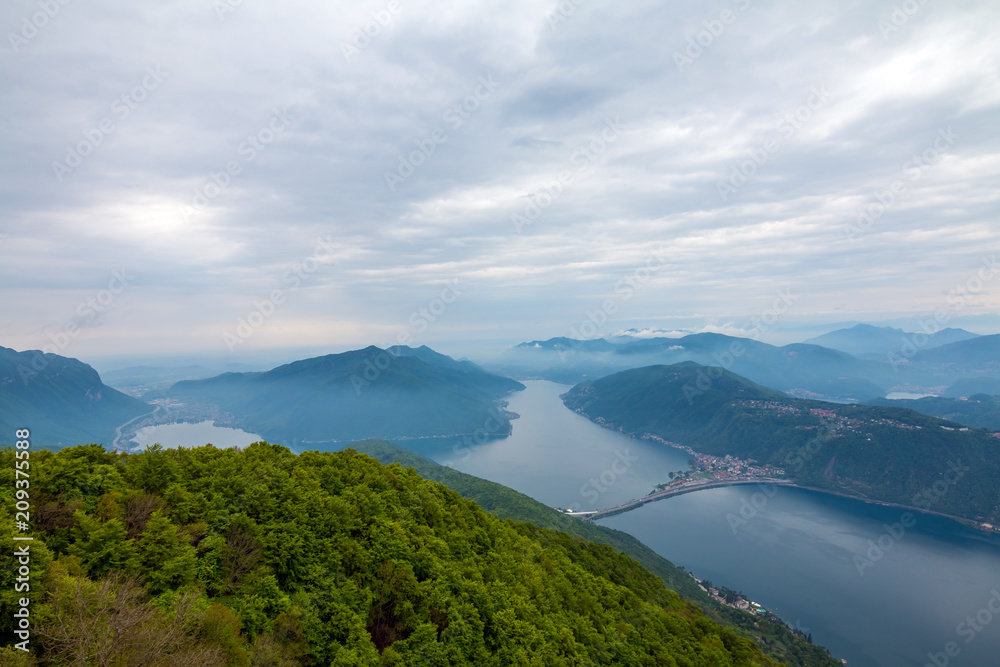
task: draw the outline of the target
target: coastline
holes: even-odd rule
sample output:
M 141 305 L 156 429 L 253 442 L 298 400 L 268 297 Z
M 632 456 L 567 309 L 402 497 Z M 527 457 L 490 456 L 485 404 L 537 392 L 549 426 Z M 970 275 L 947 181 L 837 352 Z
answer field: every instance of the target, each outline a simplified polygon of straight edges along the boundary
M 789 488 L 797 488 L 889 507 L 894 507 L 927 515 L 937 516 L 952 520 L 968 528 L 974 529 L 985 534 L 1000 535 L 1000 526 L 987 527 L 974 519 L 894 502 L 875 499 L 837 490 L 800 484 L 792 480 L 788 480 L 780 485 Z M 628 433 L 610 424 L 600 422 L 580 412 L 576 412 L 599 426 L 621 433 L 635 439 L 653 440 L 692 455 L 702 454 L 690 446 L 672 442 L 658 436 L 651 434 L 638 435 L 634 433 Z M 725 480 L 717 480 L 719 485 L 713 484 L 710 488 L 720 488 L 720 485 L 729 486 L 733 484 L 724 484 Z M 665 499 L 672 496 L 651 499 L 650 502 Z M 703 488 L 693 488 L 688 492 L 697 492 Z M 630 511 L 633 507 L 622 511 Z

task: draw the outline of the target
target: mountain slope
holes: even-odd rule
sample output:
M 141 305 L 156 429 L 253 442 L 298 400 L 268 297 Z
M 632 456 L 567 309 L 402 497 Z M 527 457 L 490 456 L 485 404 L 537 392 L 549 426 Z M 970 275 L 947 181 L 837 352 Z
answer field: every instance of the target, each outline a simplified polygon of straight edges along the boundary
M 867 324 L 859 324 L 850 328 L 837 330 L 805 341 L 805 343 L 817 345 L 842 351 L 856 356 L 867 355 L 884 359 L 891 353 L 899 354 L 906 341 L 915 335 L 893 327 L 879 327 Z M 928 336 L 924 348 L 929 349 L 956 342 L 975 338 L 979 335 L 960 329 L 947 328 Z
M 0 442 L 11 442 L 17 428 L 29 428 L 36 446 L 55 448 L 70 445 L 99 442 L 110 446 L 115 438 L 117 427 L 138 416 L 153 411 L 152 407 L 103 384 L 99 375 L 92 367 L 75 359 L 34 351 L 18 352 L 0 346 Z
M 1000 333 L 957 342 L 931 349 L 924 349 L 916 353 L 913 361 L 929 364 L 945 364 L 970 369 L 974 372 L 990 371 L 995 375 L 1000 371 Z
M 635 560 L 687 600 L 697 605 L 715 620 L 737 626 L 750 636 L 759 638 L 758 642 L 769 656 L 790 664 L 815 666 L 839 664 L 824 650 L 793 634 L 785 624 L 736 610 L 716 602 L 697 586 L 692 577 L 629 534 L 566 515 L 510 488 L 445 467 L 395 444 L 377 439 L 352 444 L 351 448 L 375 458 L 384 464 L 396 463 L 414 469 L 423 477 L 445 485 L 499 518 L 529 523 L 540 528 L 549 529 L 611 547 Z
M 178 382 L 166 394 L 182 402 L 211 405 L 234 417 L 237 426 L 271 439 L 299 442 L 353 441 L 368 438 L 408 438 L 467 435 L 481 428 L 498 437 L 510 431 L 509 417 L 497 409 L 501 398 L 510 392 L 523 389 L 521 383 L 485 372 L 472 364 L 456 361 L 427 349 L 414 355 L 393 355 L 373 346 L 366 349 L 294 362 L 263 373 L 229 373 L 205 380 Z
M 691 361 L 704 365 L 722 366 L 767 387 L 805 397 L 819 397 L 845 401 L 860 401 L 885 396 L 887 387 L 898 383 L 900 379 L 888 363 L 858 359 L 846 353 L 815 345 L 795 344 L 779 347 L 753 340 L 712 333 L 700 333 L 677 338 L 653 338 L 637 340 L 623 344 L 613 344 L 606 341 L 575 341 L 556 339 L 542 343 L 524 343 L 512 349 L 497 361 L 509 372 L 526 377 L 541 377 L 555 381 L 575 383 L 585 379 L 593 379 L 631 368 Z
M 687 365 L 659 366 L 630 370 L 576 386 L 564 396 L 565 405 L 593 420 L 632 435 L 650 435 L 693 447 L 697 451 L 714 455 L 732 455 L 784 467 L 789 476 L 801 483 L 901 504 L 921 506 L 971 519 L 997 521 L 1000 517 L 1000 437 L 983 430 L 960 431 L 957 424 L 897 408 L 834 404 L 789 398 L 724 370 Z M 946 492 L 927 495 L 937 482 L 954 479 L 959 468 L 959 480 L 946 484 Z
M 845 400 L 863 400 L 885 395 L 884 382 L 888 380 L 889 370 L 887 365 L 858 359 L 846 353 L 815 345 L 795 344 L 779 347 L 749 339 L 736 338 L 720 334 L 704 333 L 691 335 L 678 339 L 651 339 L 622 346 L 616 354 L 632 358 L 633 364 L 673 364 L 690 361 L 709 366 L 722 366 L 757 383 L 783 392 Z
M 550 351 L 557 351 L 572 352 L 576 351 L 585 352 L 607 352 L 614 349 L 615 345 L 603 339 L 597 339 L 581 340 L 564 337 L 557 337 L 544 341 L 532 341 L 519 344 L 513 349 L 528 349 Z
M 399 466 L 385 466 L 357 452 L 291 454 L 287 449 L 261 442 L 239 451 L 207 447 L 115 455 L 93 446 L 34 452 L 31 460 L 43 473 L 33 480 L 33 498 L 48 510 L 35 526 L 31 578 L 35 632 L 52 640 L 31 645 L 40 664 L 98 663 L 97 650 L 105 651 L 101 664 L 151 664 L 149 644 L 157 664 L 240 665 L 529 665 L 708 666 L 759 667 L 774 665 L 752 641 L 711 620 L 631 559 L 605 546 L 571 539 L 549 530 L 501 521 L 446 487 Z M 0 451 L 3 510 L 11 507 L 14 452 Z M 13 568 L 3 568 L 0 612 L 9 618 L 14 610 Z M 9 624 L 1 631 L 6 646 L 14 639 Z M 2 538 L 8 554 L 14 551 L 10 536 Z
M 870 405 L 888 406 L 908 409 L 924 414 L 952 421 L 970 428 L 980 428 L 1000 431 L 1000 396 L 977 394 L 960 400 L 941 397 L 927 397 L 919 399 L 879 399 L 871 401 Z
M 978 394 L 985 394 L 995 396 L 1000 395 L 1000 378 L 980 377 L 970 377 L 959 379 L 941 395 L 948 398 L 954 398 L 969 397 Z

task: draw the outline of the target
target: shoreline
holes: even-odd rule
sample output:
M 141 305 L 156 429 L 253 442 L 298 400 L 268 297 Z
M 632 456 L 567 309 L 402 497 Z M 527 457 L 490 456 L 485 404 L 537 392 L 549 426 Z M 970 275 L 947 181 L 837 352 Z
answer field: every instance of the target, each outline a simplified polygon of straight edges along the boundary
M 789 480 L 725 480 L 719 479 L 704 484 L 676 489 L 671 493 L 656 497 L 644 496 L 633 500 L 636 504 L 609 512 L 599 511 L 563 512 L 569 516 L 576 516 L 583 521 L 598 521 L 629 512 L 652 503 L 695 492 L 742 485 L 769 484 L 785 488 L 793 488 L 835 496 L 870 504 L 897 508 L 922 514 L 936 516 L 954 521 L 964 526 L 986 534 L 1000 534 L 1000 530 L 987 528 L 972 519 L 889 501 L 883 501 L 833 490 L 799 484 Z M 603 515 L 595 519 L 591 515 L 596 513 Z
M 792 482 L 781 486 L 801 489 L 845 498 L 882 506 L 898 508 L 923 514 L 936 516 L 952 520 L 987 534 L 1000 534 L 1000 530 L 983 527 L 973 519 L 904 504 L 874 499 L 830 489 L 803 485 Z
M 974 529 L 985 534 L 1000 535 L 1000 525 L 989 529 L 973 519 L 896 502 L 874 499 L 838 490 L 804 485 L 788 479 L 788 482 L 780 485 L 789 488 L 795 488 L 842 497 L 867 503 L 898 508 L 923 514 L 941 517 L 954 521 L 966 527 Z M 625 433 L 608 425 L 602 424 L 583 415 L 592 422 L 604 428 L 618 432 L 638 440 L 652 440 L 692 455 L 704 454 L 689 446 L 668 441 L 661 437 L 650 434 L 637 435 L 633 433 Z M 703 489 L 695 488 L 692 492 Z M 660 500 L 666 498 L 656 498 Z M 717 486 L 712 488 L 721 488 Z

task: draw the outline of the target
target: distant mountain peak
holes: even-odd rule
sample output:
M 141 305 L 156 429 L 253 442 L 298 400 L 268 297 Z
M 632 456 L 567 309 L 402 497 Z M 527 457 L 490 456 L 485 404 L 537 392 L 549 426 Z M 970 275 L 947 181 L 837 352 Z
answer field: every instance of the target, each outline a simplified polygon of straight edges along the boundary
M 470 362 L 459 362 L 428 347 L 395 346 L 385 350 L 373 345 L 362 349 L 297 361 L 257 375 L 235 376 L 222 383 L 220 377 L 176 383 L 168 392 L 168 396 L 192 405 L 215 406 L 235 419 L 236 425 L 269 439 L 317 443 L 363 439 L 368 437 L 411 438 L 458 436 L 485 429 L 497 438 L 510 432 L 510 422 L 497 408 L 502 396 L 525 387 L 514 380 L 489 373 Z
M 892 354 L 898 354 L 907 342 L 918 336 L 923 342 L 922 349 L 931 349 L 954 343 L 977 338 L 978 335 L 961 329 L 949 328 L 938 331 L 932 334 L 926 334 L 922 332 L 907 332 L 901 329 L 864 323 L 860 323 L 848 328 L 840 329 L 809 339 L 803 342 L 842 351 L 856 356 L 883 357 Z
M 0 433 L 12 434 L 18 428 L 29 426 L 35 443 L 42 447 L 57 448 L 61 446 L 100 442 L 110 447 L 115 439 L 117 427 L 134 418 L 151 411 L 152 407 L 104 384 L 95 368 L 76 359 L 34 350 L 21 352 L 0 346 Z

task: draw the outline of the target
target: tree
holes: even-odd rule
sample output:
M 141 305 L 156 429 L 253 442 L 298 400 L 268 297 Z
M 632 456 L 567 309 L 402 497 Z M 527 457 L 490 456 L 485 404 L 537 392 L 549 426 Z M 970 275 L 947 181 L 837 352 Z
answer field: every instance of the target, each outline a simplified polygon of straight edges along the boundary
M 196 550 L 190 545 L 186 544 L 181 534 L 164 513 L 158 511 L 153 513 L 139 543 L 139 556 L 146 575 L 146 583 L 152 593 L 156 594 L 182 586 L 193 581 L 197 570 Z
M 87 531 L 87 537 L 82 541 L 69 546 L 69 553 L 80 557 L 84 566 L 92 577 L 101 577 L 113 570 L 131 572 L 138 566 L 138 557 L 134 542 L 128 539 L 125 523 L 118 519 L 112 519 L 94 529 Z M 96 521 L 85 516 L 83 525 L 88 528 Z
M 196 632 L 205 614 L 198 611 L 196 594 L 180 596 L 170 615 L 144 601 L 145 592 L 135 579 L 114 574 L 99 581 L 73 577 L 64 577 L 53 592 L 50 619 L 37 629 L 45 647 L 45 659 L 49 664 L 106 667 L 130 666 L 169 667 L 211 667 L 224 665 L 219 648 L 198 643 Z

